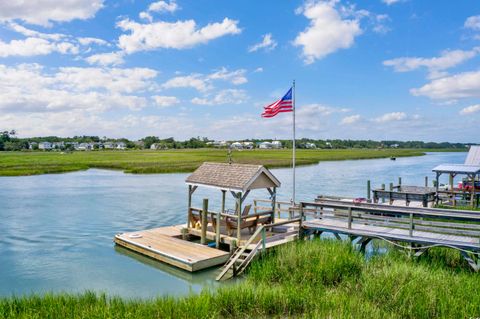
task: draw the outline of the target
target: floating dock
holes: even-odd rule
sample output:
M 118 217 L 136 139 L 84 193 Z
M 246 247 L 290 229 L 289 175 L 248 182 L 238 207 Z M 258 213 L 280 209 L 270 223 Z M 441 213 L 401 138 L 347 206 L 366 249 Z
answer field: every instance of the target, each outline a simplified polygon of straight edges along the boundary
M 181 229 L 186 225 L 178 225 L 133 232 L 117 234 L 114 239 L 114 242 L 119 245 L 152 258 L 176 267 L 192 272 L 224 264 L 229 258 L 230 253 L 193 242 L 181 239 Z

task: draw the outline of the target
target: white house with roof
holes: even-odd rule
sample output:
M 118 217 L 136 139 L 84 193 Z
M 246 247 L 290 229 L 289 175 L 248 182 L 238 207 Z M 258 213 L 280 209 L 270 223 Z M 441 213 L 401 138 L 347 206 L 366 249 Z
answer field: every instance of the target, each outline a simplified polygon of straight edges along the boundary
M 118 142 L 116 145 L 116 149 L 123 150 L 127 149 L 126 148 L 126 143 L 122 142 Z
M 273 149 L 281 149 L 282 147 L 282 143 L 280 141 L 276 141 L 276 140 L 271 143 Z
M 253 149 L 254 147 L 254 143 L 252 142 L 243 142 L 243 148 L 246 149 Z
M 38 145 L 39 149 L 42 150 L 51 150 L 52 148 L 53 147 L 51 142 L 40 142 Z
M 239 142 L 235 142 L 233 143 L 229 146 L 233 149 L 243 149 L 243 144 Z

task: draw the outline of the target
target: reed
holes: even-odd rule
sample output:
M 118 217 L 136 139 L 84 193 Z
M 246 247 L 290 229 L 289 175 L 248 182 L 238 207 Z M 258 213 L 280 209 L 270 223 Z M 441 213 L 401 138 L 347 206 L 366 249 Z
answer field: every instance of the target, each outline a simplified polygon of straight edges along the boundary
M 411 259 L 405 254 L 390 250 L 384 254 L 376 254 L 367 259 L 353 249 L 350 244 L 329 240 L 313 240 L 285 245 L 257 260 L 247 272 L 245 280 L 212 291 L 206 290 L 199 294 L 182 297 L 162 297 L 144 300 L 126 299 L 88 292 L 79 295 L 65 294 L 53 294 L 0 298 L 0 318 L 218 318 L 269 318 L 273 317 L 336 318 L 453 318 L 478 317 L 480 313 L 480 276 L 457 262 L 457 253 L 435 248 L 422 259 Z
M 227 150 L 215 149 L 187 149 L 185 150 L 173 150 L 159 151 L 141 150 L 119 151 L 97 151 L 65 153 L 59 152 L 0 152 L 0 176 L 14 176 L 69 172 L 94 168 L 120 170 L 126 173 L 142 174 L 153 173 L 167 173 L 190 172 L 194 170 L 205 161 L 222 162 L 227 162 Z M 347 149 L 343 150 L 297 150 L 296 165 L 304 165 L 315 164 L 320 161 L 365 159 L 410 156 L 419 156 L 425 153 L 421 150 L 389 149 L 382 150 L 362 149 Z M 233 151 L 233 161 L 237 163 L 260 164 L 270 168 L 277 167 L 289 167 L 291 163 L 291 150 L 256 150 Z

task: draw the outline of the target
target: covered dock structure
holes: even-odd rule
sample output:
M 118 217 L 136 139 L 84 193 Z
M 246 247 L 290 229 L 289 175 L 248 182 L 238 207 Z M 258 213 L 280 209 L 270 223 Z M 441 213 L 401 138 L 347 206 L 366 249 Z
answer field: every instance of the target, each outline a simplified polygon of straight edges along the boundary
M 199 168 L 186 178 L 186 183 L 188 187 L 187 232 L 192 235 L 200 236 L 202 241 L 214 240 L 218 249 L 221 243 L 230 244 L 234 243 L 239 247 L 243 241 L 248 239 L 257 226 L 264 224 L 270 224 L 275 222 L 276 192 L 281 183 L 268 169 L 261 165 L 226 163 L 217 163 L 205 162 Z M 192 207 L 192 197 L 197 187 L 205 187 L 217 189 L 222 193 L 221 210 L 217 212 L 208 210 L 208 205 L 201 208 Z M 270 196 L 271 209 L 250 213 L 250 205 L 245 205 L 247 197 L 251 191 L 265 188 Z M 227 193 L 231 194 L 235 201 L 235 208 L 233 212 L 227 211 L 225 206 Z
M 436 201 L 438 205 L 441 198 L 441 194 L 451 199 L 454 206 L 456 203 L 456 198 L 459 196 L 470 199 L 470 203 L 472 207 L 478 207 L 479 196 L 480 192 L 478 190 L 478 178 L 480 175 L 480 165 L 456 164 L 443 164 L 435 167 L 432 171 L 436 173 L 436 181 L 435 185 L 436 189 Z M 441 175 L 448 174 L 449 178 L 449 185 L 447 190 L 440 190 L 439 185 L 440 185 L 439 180 Z M 463 187 L 455 187 L 454 182 L 454 178 L 459 175 L 463 175 L 466 176 L 466 183 L 461 185 Z

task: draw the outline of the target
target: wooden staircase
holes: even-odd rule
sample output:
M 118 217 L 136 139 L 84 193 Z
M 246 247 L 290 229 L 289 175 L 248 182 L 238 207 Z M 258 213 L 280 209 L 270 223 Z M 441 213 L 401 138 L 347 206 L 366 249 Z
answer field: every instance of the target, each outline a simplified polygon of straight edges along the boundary
M 269 248 L 283 244 L 298 237 L 298 230 L 277 234 L 266 238 L 266 229 L 282 225 L 298 222 L 301 219 L 292 219 L 294 220 L 285 221 L 273 224 L 265 225 L 260 226 L 244 245 L 237 248 L 225 265 L 220 273 L 216 278 L 217 281 L 226 280 L 239 275 L 244 272 L 251 262 L 257 255 L 260 252 L 264 252 Z M 257 243 L 253 243 L 254 240 L 261 235 L 261 239 Z

